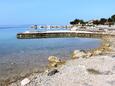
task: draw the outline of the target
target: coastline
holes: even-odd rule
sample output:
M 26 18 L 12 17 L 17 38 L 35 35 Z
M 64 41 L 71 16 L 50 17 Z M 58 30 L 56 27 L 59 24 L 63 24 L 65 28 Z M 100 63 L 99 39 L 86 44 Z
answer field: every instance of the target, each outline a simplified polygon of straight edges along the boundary
M 21 81 L 22 81 L 26 78 L 30 81 L 25 85 L 28 86 L 65 86 L 63 85 L 68 86 L 77 86 L 75 85 L 82 86 L 89 86 L 87 85 L 83 85 L 81 84 L 85 84 L 83 83 L 79 83 L 84 80 L 81 79 L 84 79 L 85 78 L 85 81 L 87 77 L 92 76 L 88 71 L 86 71 L 88 68 L 91 73 L 93 70 L 94 76 L 92 77 L 99 75 L 105 76 L 106 74 L 106 76 L 112 73 L 113 78 L 115 77 L 115 74 L 112 72 L 115 72 L 115 70 L 111 71 L 106 69 L 107 68 L 102 67 L 104 69 L 100 71 L 101 67 L 99 67 L 97 66 L 99 64 L 98 61 L 103 61 L 99 63 L 101 64 L 99 65 L 104 66 L 108 63 L 110 64 L 110 62 L 106 62 L 108 61 L 106 60 L 113 61 L 113 65 L 115 63 L 114 58 L 115 53 L 114 55 L 115 50 L 110 51 L 112 50 L 110 49 L 114 49 L 115 46 L 114 42 L 114 38 L 113 38 L 109 39 L 107 36 L 107 38 L 103 39 L 103 43 L 101 47 L 97 48 L 98 49 L 91 50 L 91 53 L 95 54 L 94 53 L 94 51 L 102 51 L 100 52 L 96 52 L 96 54 L 94 55 L 87 58 L 78 58 L 66 61 L 64 64 L 57 66 L 59 67 L 54 67 L 45 71 L 41 73 L 33 73 L 28 76 L 24 77 L 20 80 L 17 80 L 17 81 L 10 84 L 9 86 L 21 86 Z M 94 64 L 94 63 L 91 62 L 94 62 L 92 61 L 97 61 L 97 65 L 96 64 L 96 62 L 95 62 L 95 68 L 97 67 L 97 69 L 95 70 L 93 65 L 90 69 L 90 66 Z M 52 76 L 52 73 L 50 77 L 48 74 L 50 73 L 55 70 L 57 70 Z M 82 80 L 80 81 L 75 79 L 78 79 L 75 77 L 78 77 Z M 106 86 L 104 85 L 93 85 L 96 86 Z M 86 62 L 88 61 L 92 64 L 88 65 L 86 64 L 90 64 Z M 102 64 L 104 61 L 104 60 L 106 61 L 104 65 Z M 106 43 L 110 43 L 111 46 L 110 46 Z M 112 64 L 108 66 L 109 68 Z M 84 74 L 88 76 L 86 76 L 84 77 Z M 91 79 L 92 81 L 96 79 Z M 115 79 L 113 79 L 111 80 L 114 81 Z M 108 38 L 109 40 L 105 40 Z M 71 81 L 72 78 L 73 81 Z M 87 84 L 89 83 L 85 83 L 86 84 Z M 105 83 L 100 83 L 103 84 Z M 71 79 L 69 79 L 70 77 Z M 112 86 L 111 84 L 110 86 Z M 81 71 L 78 71 L 79 70 Z M 111 72 L 108 72 L 109 71 Z M 75 82 L 77 83 L 74 83 Z M 114 83 L 115 85 L 115 82 Z M 72 84 L 69 84 L 70 83 Z
M 100 46 L 101 42 L 101 40 L 96 38 L 97 39 L 89 38 L 81 38 L 75 37 L 77 38 L 54 38 L 42 39 L 36 40 L 38 39 L 32 40 L 32 39 L 30 40 L 19 40 L 18 39 L 19 43 L 16 42 L 14 48 L 15 50 L 15 47 L 19 47 L 19 51 L 20 50 L 22 51 L 22 47 L 25 51 L 23 52 L 19 52 L 19 53 L 20 54 L 16 53 L 17 49 L 15 51 L 13 57 L 18 57 L 16 58 L 12 58 L 12 53 L 11 55 L 9 52 L 8 57 L 11 57 L 8 61 L 11 61 L 13 62 L 9 62 L 9 63 L 8 68 L 6 67 L 1 68 L 0 67 L 1 71 L 5 69 L 10 69 L 12 70 L 8 71 L 10 70 L 3 71 L 3 75 L 2 73 L 1 76 L 0 85 L 3 86 L 5 85 L 1 85 L 1 83 L 5 82 L 6 83 L 10 83 L 14 82 L 18 80 L 21 80 L 27 76 L 30 75 L 38 70 L 38 73 L 41 69 L 40 68 L 44 69 L 42 68 L 45 67 L 48 63 L 48 59 L 47 61 L 48 56 L 54 55 L 55 56 L 59 57 L 64 60 L 68 59 L 72 59 L 70 57 L 72 52 L 76 49 L 82 49 L 89 50 L 91 48 L 96 48 Z M 41 45 L 42 46 L 41 50 L 43 51 L 42 54 L 41 52 L 40 54 L 38 49 Z M 26 43 L 27 44 L 22 46 L 18 46 L 17 44 L 23 45 L 22 44 L 22 42 L 25 41 Z M 27 46 L 31 43 L 31 44 L 36 47 L 32 47 L 32 50 L 30 49 L 31 50 L 27 49 L 31 47 L 32 46 Z M 44 49 L 44 47 L 47 47 L 46 51 L 47 50 L 49 50 L 47 53 Z M 28 51 L 26 54 L 26 50 L 29 51 L 31 52 L 29 53 Z M 47 41 L 50 41 L 50 43 L 47 43 Z M 4 62 L 4 60 L 1 60 L 1 62 Z M 36 64 L 37 62 L 37 65 L 34 66 L 34 64 Z M 20 72 L 20 68 L 23 70 L 21 71 Z M 51 48 L 53 48 L 53 52 L 52 50 Z M 25 65 L 27 62 L 27 66 Z M 64 48 L 60 47 L 63 46 Z M 10 65 L 12 66 L 9 67 L 9 65 Z M 26 47 L 24 48 L 23 46 L 24 46 Z M 3 52 L 6 52 L 7 50 L 5 51 Z M 11 51 L 12 50 L 8 50 L 9 51 Z M 21 62 L 21 67 L 20 64 L 20 63 Z M 41 54 L 42 56 L 39 55 Z M 43 59 L 42 61 L 40 60 Z M 21 41 L 22 41 L 21 43 L 20 41 Z M 9 42 L 8 44 L 10 44 Z M 20 61 L 18 62 L 16 61 Z M 3 76 L 4 78 L 2 78 Z M 90 44 L 92 45 L 89 45 Z M 16 59 L 18 60 L 15 60 Z M 20 60 L 21 59 L 23 60 Z M 2 64 L 1 65 L 2 67 Z M 15 70 L 17 71 L 14 71 Z M 4 76 L 5 74 L 5 77 Z M 9 77 L 10 76 L 12 77 Z

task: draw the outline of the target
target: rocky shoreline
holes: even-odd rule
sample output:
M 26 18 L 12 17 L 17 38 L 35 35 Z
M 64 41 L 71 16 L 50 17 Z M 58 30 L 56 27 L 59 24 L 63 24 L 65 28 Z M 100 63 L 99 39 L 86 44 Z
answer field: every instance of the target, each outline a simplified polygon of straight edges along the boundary
M 115 39 L 112 37 L 113 38 L 107 37 L 102 38 L 103 42 L 102 46 L 96 49 L 91 50 L 87 51 L 79 50 L 75 50 L 72 55 L 71 60 L 67 61 L 63 61 L 54 56 L 50 56 L 48 59 L 49 63 L 47 68 L 44 72 L 40 73 L 34 73 L 29 76 L 8 85 L 9 86 L 115 86 L 115 49 L 114 51 L 115 45 Z

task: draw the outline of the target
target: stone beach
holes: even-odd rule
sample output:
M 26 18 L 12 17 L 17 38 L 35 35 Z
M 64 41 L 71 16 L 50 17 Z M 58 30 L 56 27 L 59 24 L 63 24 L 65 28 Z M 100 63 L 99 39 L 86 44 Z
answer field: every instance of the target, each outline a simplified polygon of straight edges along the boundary
M 87 52 L 75 50 L 73 53 L 73 55 L 72 59 L 65 62 L 61 60 L 54 56 L 48 58 L 50 66 L 51 65 L 52 65 L 51 67 L 46 69 L 44 72 L 40 73 L 34 73 L 27 77 L 23 79 L 17 81 L 13 83 L 9 84 L 9 86 L 115 86 L 115 48 L 115 39 L 113 38 L 109 39 L 108 37 L 109 41 L 109 44 L 107 40 L 105 41 L 104 42 L 105 45 L 103 47 L 90 51 L 92 52 Z M 23 85 L 22 83 L 23 81 Z M 109 45 L 110 44 L 110 47 Z

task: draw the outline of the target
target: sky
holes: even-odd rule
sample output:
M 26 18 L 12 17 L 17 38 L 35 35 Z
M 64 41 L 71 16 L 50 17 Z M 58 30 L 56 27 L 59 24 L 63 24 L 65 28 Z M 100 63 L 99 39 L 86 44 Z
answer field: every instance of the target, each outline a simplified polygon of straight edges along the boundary
M 69 24 L 69 22 L 77 18 L 87 20 L 103 18 L 107 18 L 114 14 L 115 14 L 115 0 L 0 0 L 0 25 L 16 25 L 33 24 L 39 24 L 44 25 L 42 24 L 53 25 L 64 25 Z

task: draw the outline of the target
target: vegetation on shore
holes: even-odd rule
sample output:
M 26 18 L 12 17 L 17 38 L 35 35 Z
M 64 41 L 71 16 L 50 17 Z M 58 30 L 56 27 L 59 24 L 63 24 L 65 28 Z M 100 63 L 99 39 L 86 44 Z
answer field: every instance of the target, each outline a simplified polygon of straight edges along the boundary
M 85 21 L 82 19 L 76 19 L 70 22 L 71 25 L 81 24 L 84 25 L 91 23 L 95 25 L 114 25 L 115 23 L 115 14 L 110 17 L 108 18 L 102 18 L 94 20 L 86 21 Z

